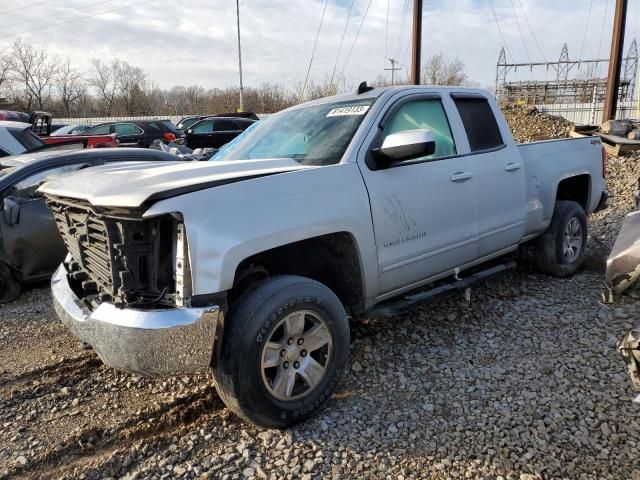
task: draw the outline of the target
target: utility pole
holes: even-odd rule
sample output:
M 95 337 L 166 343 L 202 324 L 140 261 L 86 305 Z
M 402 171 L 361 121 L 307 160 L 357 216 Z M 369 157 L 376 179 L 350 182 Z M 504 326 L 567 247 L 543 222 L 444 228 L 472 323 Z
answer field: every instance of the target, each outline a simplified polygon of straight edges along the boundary
M 389 60 L 391 64 L 391 68 L 386 68 L 383 70 L 387 71 L 391 71 L 391 83 L 392 87 L 395 83 L 394 82 L 395 76 L 394 78 L 395 71 L 401 70 L 401 68 L 399 67 L 395 67 L 395 64 L 399 61 L 393 58 L 389 58 Z
M 237 14 L 237 25 L 238 47 L 239 73 L 240 86 L 239 101 L 239 111 L 244 111 L 243 92 L 243 86 L 242 65 L 241 46 L 240 23 L 239 0 L 236 0 Z
M 615 118 L 617 111 L 617 105 L 620 82 L 621 71 L 623 56 L 623 44 L 624 40 L 628 0 L 616 0 L 615 14 L 610 57 L 603 118 L 603 122 L 610 120 Z
M 420 85 L 421 53 L 422 20 L 423 4 L 422 0 L 414 0 L 413 5 L 413 37 L 412 41 L 413 45 L 412 52 L 411 77 L 411 84 Z

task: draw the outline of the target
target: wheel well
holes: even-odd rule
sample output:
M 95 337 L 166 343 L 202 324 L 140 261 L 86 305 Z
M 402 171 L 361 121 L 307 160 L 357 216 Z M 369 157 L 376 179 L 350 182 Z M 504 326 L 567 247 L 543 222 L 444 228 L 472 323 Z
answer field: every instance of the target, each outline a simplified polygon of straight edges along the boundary
M 590 177 L 587 173 L 582 175 L 579 175 L 562 180 L 558 186 L 556 197 L 556 200 L 569 200 L 574 201 L 580 204 L 586 212 L 588 207 L 590 187 Z
M 313 279 L 327 286 L 338 296 L 349 314 L 356 315 L 364 310 L 363 280 L 358 252 L 355 241 L 349 233 L 341 232 L 307 239 L 258 253 L 242 261 L 237 267 L 233 287 L 228 296 L 230 303 L 252 284 L 259 280 L 272 276 L 285 274 L 302 276 Z

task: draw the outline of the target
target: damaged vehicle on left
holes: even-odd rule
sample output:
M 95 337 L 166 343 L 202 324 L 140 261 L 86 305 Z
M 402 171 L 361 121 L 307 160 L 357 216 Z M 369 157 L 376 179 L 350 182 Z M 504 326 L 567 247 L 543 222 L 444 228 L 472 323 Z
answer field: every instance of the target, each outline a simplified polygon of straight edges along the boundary
M 180 157 L 156 150 L 126 149 L 109 148 L 60 151 L 46 151 L 0 158 L 0 198 L 1 202 L 0 223 L 0 304 L 14 300 L 21 294 L 21 284 L 48 279 L 66 255 L 66 248 L 58 232 L 52 213 L 46 206 L 38 188 L 46 181 L 84 168 L 117 162 L 130 161 L 180 161 Z

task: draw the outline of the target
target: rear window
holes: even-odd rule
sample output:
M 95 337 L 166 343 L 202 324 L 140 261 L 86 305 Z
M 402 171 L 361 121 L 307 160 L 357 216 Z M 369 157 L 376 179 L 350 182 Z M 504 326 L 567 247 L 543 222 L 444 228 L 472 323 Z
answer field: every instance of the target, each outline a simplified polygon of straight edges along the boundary
M 466 131 L 471 151 L 474 152 L 491 149 L 504 145 L 497 121 L 489 103 L 485 98 L 454 98 L 455 103 L 460 115 Z
M 45 143 L 35 134 L 29 129 L 19 129 L 9 128 L 8 130 L 13 137 L 28 151 L 36 150 L 45 146 Z

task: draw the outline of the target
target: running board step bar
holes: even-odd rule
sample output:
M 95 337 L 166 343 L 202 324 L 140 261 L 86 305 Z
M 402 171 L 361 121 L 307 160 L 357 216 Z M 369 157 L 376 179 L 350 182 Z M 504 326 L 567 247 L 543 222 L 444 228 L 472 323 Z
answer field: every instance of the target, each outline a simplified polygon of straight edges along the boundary
M 458 280 L 454 279 L 449 283 L 440 285 L 428 290 L 424 290 L 414 294 L 409 294 L 397 299 L 377 305 L 364 315 L 369 318 L 380 318 L 391 317 L 404 310 L 410 309 L 426 303 L 435 297 L 451 291 L 465 289 L 477 282 L 499 273 L 516 267 L 516 261 L 509 261 L 475 273 L 467 277 Z

